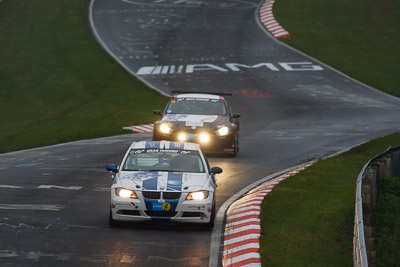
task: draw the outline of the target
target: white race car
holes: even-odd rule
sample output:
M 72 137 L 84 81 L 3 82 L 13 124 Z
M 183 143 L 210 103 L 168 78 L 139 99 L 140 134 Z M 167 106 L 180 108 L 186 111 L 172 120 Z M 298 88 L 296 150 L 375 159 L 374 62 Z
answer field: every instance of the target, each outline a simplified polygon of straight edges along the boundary
M 114 173 L 111 189 L 111 204 L 109 222 L 111 226 L 118 226 L 120 221 L 127 221 L 166 220 L 185 223 L 200 223 L 209 228 L 214 227 L 215 209 L 215 196 L 216 182 L 215 175 L 221 173 L 222 169 L 218 167 L 210 168 L 207 160 L 201 150 L 199 145 L 194 143 L 184 143 L 168 141 L 142 141 L 132 143 L 125 155 L 120 166 L 109 164 L 106 169 Z

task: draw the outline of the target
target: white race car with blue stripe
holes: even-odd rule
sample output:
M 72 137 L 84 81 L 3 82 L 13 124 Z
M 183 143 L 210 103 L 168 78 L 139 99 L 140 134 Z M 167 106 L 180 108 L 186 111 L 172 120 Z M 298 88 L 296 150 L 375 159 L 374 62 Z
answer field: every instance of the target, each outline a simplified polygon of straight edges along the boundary
M 122 221 L 167 220 L 188 223 L 201 223 L 213 228 L 215 215 L 215 192 L 216 184 L 215 175 L 221 173 L 222 169 L 218 167 L 210 168 L 207 160 L 201 150 L 199 145 L 194 143 L 184 143 L 168 141 L 142 141 L 132 143 L 125 155 L 120 166 L 109 164 L 106 169 L 113 172 L 113 183 L 111 187 L 111 205 L 109 219 L 111 225 L 116 226 Z

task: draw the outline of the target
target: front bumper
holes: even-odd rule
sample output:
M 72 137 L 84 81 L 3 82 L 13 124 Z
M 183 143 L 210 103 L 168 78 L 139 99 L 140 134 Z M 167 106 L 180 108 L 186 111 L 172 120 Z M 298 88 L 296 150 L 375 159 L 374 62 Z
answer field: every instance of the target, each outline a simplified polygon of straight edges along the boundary
M 111 211 L 113 220 L 137 222 L 155 220 L 168 220 L 183 223 L 209 223 L 212 215 L 213 199 L 211 192 L 207 199 L 199 201 L 190 200 L 185 200 L 187 193 L 182 193 L 179 199 L 170 200 L 150 199 L 144 198 L 142 192 L 137 192 L 138 199 L 127 199 L 121 198 L 115 195 L 115 190 L 111 190 Z
M 181 141 L 178 136 L 182 133 L 187 136 L 185 142 L 191 142 L 198 143 L 203 151 L 207 153 L 233 153 L 235 150 L 236 142 L 234 132 L 226 136 L 219 136 L 214 133 L 207 132 L 209 138 L 208 142 L 203 142 L 200 138 L 200 134 L 204 132 L 193 132 L 181 130 L 183 131 L 178 130 L 171 134 L 165 134 L 158 132 L 153 132 L 153 141 L 159 141 L 163 140 L 170 141 Z

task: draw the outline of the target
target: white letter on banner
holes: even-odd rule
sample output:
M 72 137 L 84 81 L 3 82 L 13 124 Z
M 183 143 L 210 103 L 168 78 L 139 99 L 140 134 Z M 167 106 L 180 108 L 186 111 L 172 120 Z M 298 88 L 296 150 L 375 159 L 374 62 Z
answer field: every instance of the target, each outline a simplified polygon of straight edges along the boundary
M 222 72 L 226 72 L 229 71 L 225 69 L 211 64 L 194 64 L 190 65 L 187 65 L 186 69 L 186 73 L 193 73 L 196 69 L 196 71 L 201 70 L 217 70 Z
M 148 75 L 152 73 L 155 68 L 154 66 L 145 66 L 147 67 L 142 67 L 138 70 L 137 75 Z
M 262 66 L 264 66 L 268 68 L 273 71 L 279 71 L 279 70 L 274 64 L 270 63 L 260 63 L 253 66 L 243 65 L 244 64 L 230 63 L 224 64 L 233 71 L 239 71 L 241 70 L 237 67 L 250 68 L 258 68 Z
M 314 63 L 310 62 L 288 62 L 286 63 L 279 63 L 285 70 L 290 71 L 322 71 L 323 69 L 321 66 L 317 65 L 311 65 Z

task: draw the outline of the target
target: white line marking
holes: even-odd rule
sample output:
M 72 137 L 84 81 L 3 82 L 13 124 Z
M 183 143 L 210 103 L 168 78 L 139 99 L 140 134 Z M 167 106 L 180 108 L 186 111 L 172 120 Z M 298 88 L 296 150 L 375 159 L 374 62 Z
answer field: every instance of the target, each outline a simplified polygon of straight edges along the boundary
M 241 251 L 246 249 L 253 248 L 259 248 L 259 244 L 257 243 L 251 243 L 244 245 L 233 248 L 232 249 L 224 250 L 223 255 L 233 254 L 233 253 Z
M 247 219 L 235 222 L 229 223 L 225 225 L 225 228 L 228 229 L 231 227 L 235 227 L 234 226 L 247 223 L 252 222 L 252 223 L 260 225 L 260 219 L 258 218 L 251 218 Z
M 24 188 L 19 186 L 5 185 L 0 185 L 0 188 L 12 188 L 16 189 L 19 188 L 17 189 Z
M 227 240 L 224 241 L 224 246 L 226 246 L 243 241 L 251 239 L 257 239 L 257 241 L 260 236 L 260 234 L 249 234 L 251 235 L 246 235 L 234 238 Z
M 239 218 L 246 217 L 252 215 L 258 215 L 261 213 L 258 211 L 250 211 L 252 212 L 248 212 L 232 216 L 229 216 L 229 220 L 231 220 Z M 227 219 L 228 221 L 228 218 Z
M 230 213 L 236 210 L 237 210 L 248 207 L 248 208 L 259 207 L 262 202 L 260 201 L 256 201 L 252 202 L 249 202 L 238 205 L 234 205 L 233 207 L 233 205 L 228 209 L 228 213 Z
M 224 261 L 224 266 L 229 265 L 243 261 L 249 259 L 260 259 L 260 257 L 259 253 L 248 253 L 234 258 L 230 258 Z M 261 264 L 257 265 L 260 266 L 261 266 Z
M 49 189 L 54 188 L 68 190 L 79 190 L 83 188 L 80 186 L 72 186 L 66 187 L 62 186 L 50 185 L 41 185 L 36 188 L 43 189 Z
M 18 255 L 16 251 L 17 250 L 0 250 L 0 258 L 16 257 L 18 257 Z M 0 1 L 1 3 L 1 0 Z
M 229 230 L 225 231 L 225 235 L 230 235 L 238 233 L 249 230 L 260 230 L 261 228 L 261 226 L 259 225 L 246 225 L 246 226 L 235 228 L 234 228 L 231 230 Z
M 239 212 L 243 212 L 249 210 L 261 210 L 261 209 L 260 205 L 255 205 L 246 207 L 243 208 L 229 209 L 227 213 L 228 217 L 229 216 L 232 214 Z
M 0 209 L 22 210 L 42 210 L 57 211 L 65 207 L 62 205 L 56 205 L 28 204 L 0 204 Z

